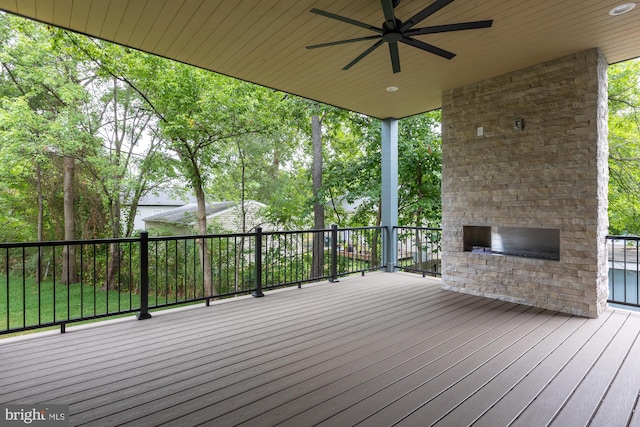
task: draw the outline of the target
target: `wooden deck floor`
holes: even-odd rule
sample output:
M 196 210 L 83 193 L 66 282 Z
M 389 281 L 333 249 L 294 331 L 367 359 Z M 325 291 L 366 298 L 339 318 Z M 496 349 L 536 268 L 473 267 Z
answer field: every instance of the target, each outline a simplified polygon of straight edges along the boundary
M 507 426 L 605 426 L 640 426 L 640 314 L 617 310 L 607 311 L 599 320 L 587 319 L 440 290 L 439 280 L 402 273 L 375 273 L 362 277 L 342 279 L 340 283 L 319 285 L 270 293 L 262 299 L 247 298 L 169 313 L 155 314 L 153 319 L 142 321 L 132 319 L 91 327 L 69 327 L 66 334 L 51 334 L 0 340 L 0 403 L 69 403 L 72 425 L 131 426 L 171 425 L 252 426 L 394 426 Z

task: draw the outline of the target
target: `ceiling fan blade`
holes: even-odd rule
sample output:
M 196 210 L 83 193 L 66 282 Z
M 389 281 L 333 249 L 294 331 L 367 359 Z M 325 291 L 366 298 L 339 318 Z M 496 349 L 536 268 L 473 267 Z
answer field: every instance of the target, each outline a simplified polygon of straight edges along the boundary
M 418 28 L 407 30 L 403 35 L 410 36 L 421 35 L 456 31 L 485 28 L 488 28 L 492 26 L 493 20 L 486 20 L 484 21 L 478 21 L 459 23 Z
M 401 42 L 415 47 L 434 54 L 450 60 L 457 55 L 453 53 L 437 47 L 409 37 L 403 37 Z
M 379 35 L 372 35 L 374 36 L 369 36 L 351 39 L 337 41 L 314 45 L 306 46 L 307 49 L 312 49 L 332 46 L 350 43 L 355 42 L 371 40 L 379 39 L 383 36 Z
M 427 7 L 410 18 L 401 25 L 400 30 L 403 32 L 411 28 L 415 25 L 419 23 L 431 15 L 435 13 L 453 1 L 454 0 L 437 0 L 433 3 Z
M 397 73 L 401 71 L 400 66 L 400 62 L 398 44 L 397 42 L 393 42 L 389 43 L 389 48 L 392 65 L 393 71 L 393 73 Z
M 393 0 L 381 0 L 381 3 L 385 19 L 385 23 L 384 27 L 388 30 L 397 31 L 398 28 L 395 16 L 394 9 Z
M 371 30 L 378 33 L 382 34 L 384 30 L 365 23 L 345 17 L 335 14 L 314 8 L 309 11 L 310 12 L 327 17 L 333 19 Z
M 384 42 L 383 40 L 380 40 L 366 50 L 352 61 L 343 68 L 343 70 L 347 70 L 349 69 L 357 63 L 376 49 L 381 46 Z

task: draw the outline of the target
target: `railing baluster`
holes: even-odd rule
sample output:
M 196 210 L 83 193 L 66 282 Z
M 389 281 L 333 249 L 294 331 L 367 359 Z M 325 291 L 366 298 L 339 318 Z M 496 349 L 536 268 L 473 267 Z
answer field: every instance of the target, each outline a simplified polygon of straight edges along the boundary
M 110 255 L 110 251 L 108 247 L 108 245 L 106 245 L 106 253 L 105 274 L 105 285 L 106 283 L 105 290 L 105 294 L 106 310 L 105 308 L 106 313 L 109 313 L 109 282 L 109 267 L 110 261 L 109 257 Z
M 330 282 L 338 282 L 338 227 L 335 223 L 331 227 L 331 275 Z
M 37 301 L 38 307 L 38 324 L 42 324 L 42 306 L 41 302 L 42 290 L 42 250 L 41 246 L 37 246 L 37 266 L 36 273 L 37 277 L 36 277 L 38 288 L 38 303 Z
M 66 316 L 66 320 L 70 320 L 70 289 L 72 285 L 71 282 L 71 269 L 69 266 L 67 269 L 67 275 L 66 286 L 65 286 L 67 302 L 66 303 L 66 310 L 67 314 Z M 67 265 L 70 266 L 71 264 L 71 245 L 67 245 L 67 251 L 66 255 L 67 259 Z
M 262 290 L 262 227 L 256 227 L 255 232 L 255 260 L 256 282 L 256 290 L 252 294 L 253 297 L 264 297 Z
M 84 251 L 83 249 L 84 247 L 81 243 L 80 248 L 80 278 L 79 276 L 80 284 L 80 313 L 79 317 L 82 318 L 84 310 L 83 311 L 84 301 Z
M 636 304 L 640 304 L 640 267 L 639 269 L 640 258 L 639 245 L 637 240 L 635 243 L 636 254 L 635 252 L 636 266 L 636 272 L 635 276 L 636 278 Z
M 623 284 L 623 296 L 624 294 L 623 300 L 626 301 L 628 300 L 627 295 L 627 276 L 626 272 L 628 271 L 627 264 L 627 241 L 625 241 L 625 244 L 623 248 L 623 259 L 624 271 L 625 273 L 623 277 L 624 277 Z
M 93 276 L 92 280 L 93 288 L 93 315 L 95 316 L 97 312 L 97 308 L 96 297 L 97 299 L 96 290 L 96 283 L 97 279 L 96 270 L 97 272 L 96 264 L 97 260 L 96 251 L 96 245 L 94 242 L 93 247 Z
M 149 289 L 149 278 L 148 241 L 148 232 L 145 231 L 140 233 L 140 283 L 141 287 L 140 294 L 140 311 L 137 316 L 138 320 L 148 319 L 152 317 L 149 311 L 148 299 Z
M 52 300 L 53 298 L 52 304 L 53 308 L 52 319 L 52 323 L 56 324 L 57 320 L 57 312 L 56 297 L 57 293 L 56 284 L 57 269 L 56 268 L 56 250 L 55 246 L 52 250 L 52 281 L 53 279 L 52 288 Z
M 5 253 L 5 275 L 6 297 L 6 331 L 11 330 L 10 316 L 11 308 L 12 308 L 10 302 L 11 288 L 10 279 L 9 262 L 10 264 L 9 248 L 6 248 Z
M 27 309 L 27 298 L 26 300 L 27 293 L 26 284 L 25 261 L 25 249 L 23 246 L 22 251 L 22 259 L 21 263 L 22 267 L 22 292 L 23 322 L 23 326 L 27 325 L 26 317 Z

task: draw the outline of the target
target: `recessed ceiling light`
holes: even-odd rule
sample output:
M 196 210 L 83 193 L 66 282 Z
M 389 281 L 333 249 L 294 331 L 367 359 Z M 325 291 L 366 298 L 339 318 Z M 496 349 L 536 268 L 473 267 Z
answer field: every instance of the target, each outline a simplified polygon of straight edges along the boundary
M 399 88 L 395 86 L 390 86 L 386 88 L 386 91 L 390 92 L 394 92 L 399 90 Z
M 625 3 L 617 6 L 616 6 L 609 11 L 609 15 L 614 16 L 616 16 L 624 14 L 630 11 L 635 8 L 636 4 L 637 3 Z

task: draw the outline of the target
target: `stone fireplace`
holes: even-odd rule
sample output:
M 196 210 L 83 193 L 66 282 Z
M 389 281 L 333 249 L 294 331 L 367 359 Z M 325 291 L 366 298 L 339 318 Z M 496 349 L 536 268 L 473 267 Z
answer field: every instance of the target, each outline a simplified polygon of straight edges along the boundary
M 598 49 L 591 49 L 503 76 L 445 92 L 443 96 L 443 288 L 596 318 L 607 305 L 607 268 L 605 238 L 607 233 L 607 195 L 608 173 L 606 60 Z

